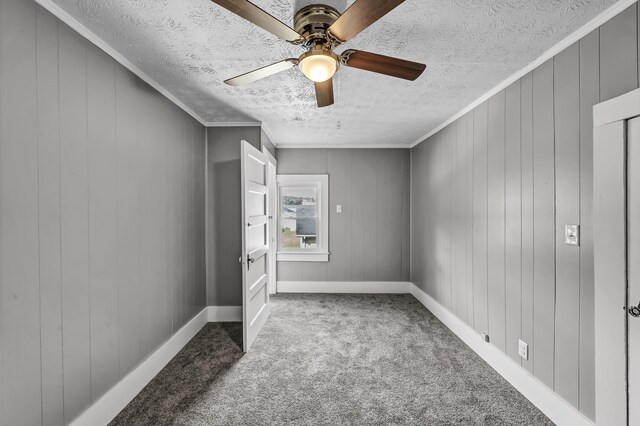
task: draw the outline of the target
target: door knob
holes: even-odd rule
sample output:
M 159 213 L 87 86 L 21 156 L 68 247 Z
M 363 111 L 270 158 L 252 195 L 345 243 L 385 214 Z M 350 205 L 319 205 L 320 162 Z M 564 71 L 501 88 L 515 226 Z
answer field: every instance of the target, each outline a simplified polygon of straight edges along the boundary
M 251 255 L 247 254 L 247 270 L 250 270 L 250 264 L 254 263 L 255 262 L 255 258 L 249 256 Z
M 629 314 L 633 317 L 640 317 L 640 304 L 639 302 L 638 306 L 632 306 L 628 308 L 628 310 Z

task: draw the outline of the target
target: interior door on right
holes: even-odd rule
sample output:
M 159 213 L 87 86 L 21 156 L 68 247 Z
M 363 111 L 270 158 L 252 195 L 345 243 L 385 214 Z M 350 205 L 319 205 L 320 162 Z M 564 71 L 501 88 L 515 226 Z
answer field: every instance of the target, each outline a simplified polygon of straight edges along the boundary
M 640 299 L 640 117 L 628 121 L 627 144 L 627 216 L 628 288 L 627 303 L 628 307 L 627 328 L 628 356 L 628 381 L 629 425 L 640 425 L 640 315 Z

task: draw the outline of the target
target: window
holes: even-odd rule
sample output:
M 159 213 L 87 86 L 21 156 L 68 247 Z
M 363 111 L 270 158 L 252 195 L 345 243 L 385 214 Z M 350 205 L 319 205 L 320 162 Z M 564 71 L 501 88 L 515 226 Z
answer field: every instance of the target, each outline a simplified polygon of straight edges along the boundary
M 278 246 L 277 261 L 328 261 L 328 175 L 278 175 L 278 198 L 279 202 L 278 233 Z

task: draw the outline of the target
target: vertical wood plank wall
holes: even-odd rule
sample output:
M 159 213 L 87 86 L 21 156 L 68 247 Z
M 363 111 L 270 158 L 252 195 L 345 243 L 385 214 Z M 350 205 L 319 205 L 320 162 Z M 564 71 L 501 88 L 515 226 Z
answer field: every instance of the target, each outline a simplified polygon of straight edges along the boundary
M 488 332 L 491 342 L 587 416 L 594 419 L 594 362 L 592 192 L 592 105 L 638 88 L 638 8 L 635 4 L 598 29 L 502 91 L 411 151 L 411 193 L 412 199 L 411 280 L 479 332 Z M 581 247 L 564 245 L 564 224 L 581 224 Z M 525 361 L 516 353 L 519 337 L 529 344 L 529 360 Z M 456 295 L 456 303 L 451 303 L 448 291 Z
M 329 243 L 330 257 L 329 262 L 278 262 L 278 281 L 408 281 L 409 275 L 409 149 L 278 149 L 278 174 L 329 174 Z M 344 207 L 341 214 L 336 213 L 335 207 L 338 203 Z
M 241 141 L 245 140 L 255 147 L 261 150 L 261 127 L 216 127 L 207 129 L 207 157 L 206 162 L 208 183 L 206 200 L 207 204 L 207 233 L 206 237 L 207 251 L 207 302 L 209 306 L 242 306 L 242 270 L 238 259 L 242 254 L 241 184 Z
M 204 209 L 204 127 L 32 1 L 3 0 L 0 5 L 0 404 L 3 425 L 62 425 L 70 422 L 205 306 Z

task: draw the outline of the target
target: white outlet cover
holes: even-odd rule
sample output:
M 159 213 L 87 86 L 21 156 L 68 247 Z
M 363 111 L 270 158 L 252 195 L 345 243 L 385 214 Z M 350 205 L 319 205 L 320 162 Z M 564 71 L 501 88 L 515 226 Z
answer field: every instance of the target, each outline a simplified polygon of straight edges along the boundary
M 579 234 L 580 230 L 579 225 L 567 224 L 565 227 L 565 244 L 568 245 L 579 246 L 580 241 Z
M 521 340 L 519 340 L 518 345 L 518 351 L 520 356 L 526 360 L 528 360 L 528 344 Z
M 336 213 L 342 213 L 342 205 L 336 205 Z

